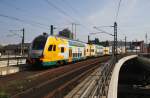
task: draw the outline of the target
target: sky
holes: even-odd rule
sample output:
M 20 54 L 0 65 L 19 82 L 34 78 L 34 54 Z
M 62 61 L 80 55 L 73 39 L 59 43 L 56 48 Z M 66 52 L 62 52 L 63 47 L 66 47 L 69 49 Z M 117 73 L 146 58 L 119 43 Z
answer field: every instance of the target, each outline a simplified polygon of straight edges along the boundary
M 145 35 L 147 32 L 149 43 L 150 41 L 150 18 L 149 20 L 150 15 L 149 11 L 150 7 L 150 0 L 121 0 L 120 8 L 117 20 L 116 17 L 117 9 L 119 1 L 120 0 L 0 0 L 0 44 L 6 45 L 7 44 L 13 44 L 20 43 L 22 34 L 21 29 L 25 27 L 25 42 L 30 42 L 37 36 L 43 33 L 44 32 L 50 33 L 50 25 L 53 25 L 57 28 L 54 30 L 54 34 L 58 34 L 59 31 L 65 28 L 69 28 L 71 30 L 72 23 L 74 23 L 78 24 L 76 27 L 77 39 L 81 40 L 82 41 L 87 42 L 87 37 L 90 33 L 94 33 L 98 32 L 97 30 L 93 28 L 94 26 L 98 27 L 104 31 L 113 34 L 113 27 L 108 27 L 113 25 L 116 20 L 118 24 L 118 40 L 124 40 L 125 36 L 127 36 L 127 40 L 130 41 L 141 40 L 145 40 Z M 99 38 L 100 41 L 113 40 L 113 37 L 109 35 L 105 34 L 99 33 L 100 34 L 90 35 L 90 39 L 94 39 L 95 37 Z

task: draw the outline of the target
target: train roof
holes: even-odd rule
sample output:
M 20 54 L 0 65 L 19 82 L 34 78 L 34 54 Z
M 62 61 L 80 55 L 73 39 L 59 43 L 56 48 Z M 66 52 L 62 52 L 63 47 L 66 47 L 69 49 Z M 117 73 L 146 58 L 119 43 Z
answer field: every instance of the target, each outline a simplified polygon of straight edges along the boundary
M 52 37 L 61 38 L 65 39 L 69 41 L 80 42 L 86 44 L 88 43 L 82 41 L 71 39 L 61 36 L 48 35 L 48 37 Z
M 85 44 L 90 44 L 87 42 L 85 42 L 77 40 L 71 39 L 61 36 L 55 36 L 57 35 L 53 36 L 55 35 L 50 35 L 46 33 L 44 33 L 36 37 L 43 36 L 46 38 L 51 37 L 62 38 L 72 42 L 77 42 Z M 103 45 L 92 44 L 92 45 L 101 46 Z

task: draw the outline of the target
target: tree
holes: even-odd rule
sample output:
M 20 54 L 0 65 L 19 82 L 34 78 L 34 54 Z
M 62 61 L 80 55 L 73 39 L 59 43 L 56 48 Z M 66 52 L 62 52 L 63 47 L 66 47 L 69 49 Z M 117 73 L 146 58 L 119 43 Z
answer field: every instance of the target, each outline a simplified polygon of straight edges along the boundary
M 99 45 L 101 45 L 105 47 L 108 47 L 109 45 L 109 41 L 107 40 L 108 41 L 103 41 L 99 42 Z
M 108 39 L 105 43 L 106 48 L 108 45 L 109 47 L 109 43 Z
M 70 39 L 73 39 L 73 33 L 71 33 L 71 31 L 67 28 L 63 29 L 63 30 L 59 32 L 59 35 Z
M 95 44 L 99 44 L 100 43 L 98 38 L 95 38 Z

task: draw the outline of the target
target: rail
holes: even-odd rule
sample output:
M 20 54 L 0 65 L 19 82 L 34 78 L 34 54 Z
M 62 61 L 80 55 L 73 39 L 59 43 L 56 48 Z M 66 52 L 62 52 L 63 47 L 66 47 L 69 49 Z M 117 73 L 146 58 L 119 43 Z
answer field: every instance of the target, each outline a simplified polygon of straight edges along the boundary
M 86 98 L 92 98 L 96 96 L 98 98 L 103 98 L 105 96 L 107 98 L 108 91 L 109 87 L 109 83 L 111 78 L 111 74 L 114 66 L 115 64 L 114 63 L 114 59 L 112 59 L 110 60 L 102 66 L 101 66 L 100 70 L 100 74 L 98 79 L 96 81 L 92 81 L 91 83 L 91 87 L 90 86 L 89 84 L 89 88 L 92 88 L 90 89 L 89 93 L 88 91 L 86 91 L 81 95 L 84 96 L 85 96 L 85 93 L 88 92 L 88 95 L 87 93 Z
M 94 73 L 91 75 L 91 79 L 87 79 L 87 83 L 89 83 L 85 90 L 84 91 L 83 93 L 81 89 L 82 94 L 81 92 L 80 94 L 80 89 L 77 90 L 71 94 L 67 96 L 66 97 L 66 98 L 70 98 L 68 96 L 72 96 L 70 97 L 73 98 L 72 94 L 73 95 L 77 95 L 76 94 L 79 96 L 81 97 L 79 98 L 95 98 L 93 97 L 100 98 L 105 98 L 109 97 L 106 95 L 108 95 L 109 85 L 111 80 L 112 72 L 114 69 L 115 65 L 117 61 L 115 57 L 114 59 L 113 56 L 108 62 L 103 64 L 103 65 L 99 67 L 99 70 L 98 70 Z M 127 55 L 127 54 L 125 55 L 118 55 L 117 58 L 119 59 Z

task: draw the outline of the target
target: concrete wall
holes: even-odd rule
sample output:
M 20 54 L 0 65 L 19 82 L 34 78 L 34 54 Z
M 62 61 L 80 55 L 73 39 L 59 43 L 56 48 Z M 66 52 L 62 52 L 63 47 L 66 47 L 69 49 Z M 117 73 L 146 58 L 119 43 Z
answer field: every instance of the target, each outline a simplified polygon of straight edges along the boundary
M 108 98 L 117 98 L 118 88 L 118 83 L 119 73 L 120 69 L 125 62 L 132 59 L 137 57 L 137 55 L 130 55 L 132 56 L 128 56 L 121 59 L 117 62 L 112 73 L 111 81 L 110 82 L 108 94 Z

